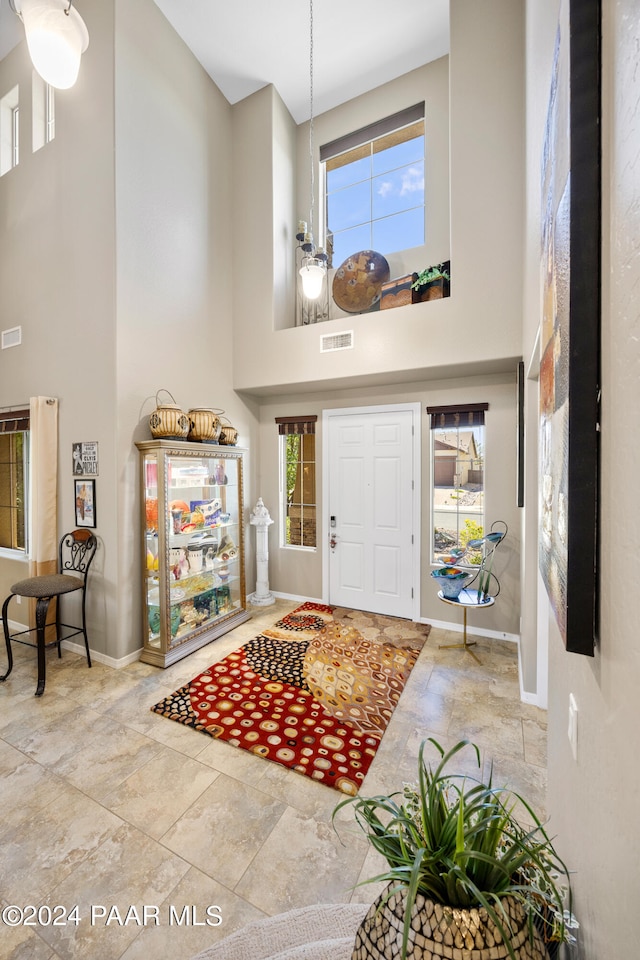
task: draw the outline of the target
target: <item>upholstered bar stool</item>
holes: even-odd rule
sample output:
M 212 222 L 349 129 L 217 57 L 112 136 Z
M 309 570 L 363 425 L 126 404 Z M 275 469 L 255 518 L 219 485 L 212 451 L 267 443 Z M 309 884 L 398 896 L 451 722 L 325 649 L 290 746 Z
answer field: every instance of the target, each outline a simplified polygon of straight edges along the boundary
M 19 638 L 36 632 L 38 675 L 35 696 L 41 696 L 44 692 L 46 673 L 45 648 L 56 644 L 59 658 L 61 654 L 61 641 L 79 634 L 83 635 L 88 665 L 92 667 L 86 627 L 86 597 L 87 575 L 97 547 L 96 537 L 89 531 L 80 529 L 62 536 L 59 547 L 59 573 L 26 578 L 14 584 L 2 607 L 2 615 L 9 667 L 0 680 L 5 681 L 13 669 L 12 640 L 34 646 L 32 642 Z M 7 616 L 9 603 L 14 596 L 36 599 L 35 627 L 10 634 Z M 60 596 L 82 590 L 82 627 L 60 622 Z M 54 597 L 59 599 L 56 605 L 56 640 L 45 644 L 45 630 L 49 604 Z M 61 627 L 70 632 L 61 635 Z

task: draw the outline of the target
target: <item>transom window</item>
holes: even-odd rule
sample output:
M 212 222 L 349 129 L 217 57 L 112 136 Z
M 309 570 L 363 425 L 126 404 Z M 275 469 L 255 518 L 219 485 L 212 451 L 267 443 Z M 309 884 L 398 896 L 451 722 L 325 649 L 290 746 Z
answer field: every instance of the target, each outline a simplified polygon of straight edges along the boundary
M 425 157 L 424 107 L 423 103 L 401 112 L 321 147 L 320 156 L 324 171 L 325 193 L 325 220 L 328 251 L 332 251 L 332 265 L 337 267 L 350 255 L 363 249 L 372 249 L 386 255 L 421 245 L 425 243 L 425 196 L 424 179 Z
M 485 439 L 485 413 L 488 403 L 455 406 L 427 407 L 431 419 L 432 485 L 432 563 L 447 563 L 452 551 L 466 550 L 464 556 L 456 565 L 472 565 L 481 563 L 481 551 L 468 548 L 469 541 L 481 538 L 485 531 L 484 501 Z

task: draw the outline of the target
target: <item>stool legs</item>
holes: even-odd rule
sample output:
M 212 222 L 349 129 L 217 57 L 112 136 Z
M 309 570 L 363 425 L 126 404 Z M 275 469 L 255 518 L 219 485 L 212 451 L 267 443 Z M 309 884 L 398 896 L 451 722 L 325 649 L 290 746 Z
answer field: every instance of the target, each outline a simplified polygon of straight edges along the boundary
M 9 594 L 9 595 L 4 602 L 2 609 L 2 616 L 5 640 L 7 652 L 8 664 L 8 668 L 4 675 L 0 676 L 0 681 L 6 680 L 12 671 L 13 663 L 13 658 L 7 616 L 8 606 L 13 594 Z
M 36 623 L 37 651 L 37 663 L 38 671 L 37 686 L 35 696 L 42 696 L 45 687 L 46 673 L 45 634 L 46 621 L 48 609 L 51 598 L 47 597 L 44 598 L 38 598 L 36 602 L 36 611 L 35 615 Z

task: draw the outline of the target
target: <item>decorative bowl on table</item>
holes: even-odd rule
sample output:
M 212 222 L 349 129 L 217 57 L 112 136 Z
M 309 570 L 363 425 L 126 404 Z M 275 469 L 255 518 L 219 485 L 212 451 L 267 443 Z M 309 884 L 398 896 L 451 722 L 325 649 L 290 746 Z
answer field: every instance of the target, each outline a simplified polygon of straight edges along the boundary
M 454 567 L 442 567 L 431 572 L 431 576 L 436 580 L 445 599 L 457 599 L 460 593 L 473 574 Z

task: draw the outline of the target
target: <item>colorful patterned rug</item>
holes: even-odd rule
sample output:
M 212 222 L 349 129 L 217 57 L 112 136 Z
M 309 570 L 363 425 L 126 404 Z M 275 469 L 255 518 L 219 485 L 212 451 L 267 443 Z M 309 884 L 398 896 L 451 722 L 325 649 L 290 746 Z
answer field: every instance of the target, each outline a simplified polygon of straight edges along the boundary
M 353 796 L 358 792 L 430 629 L 429 625 L 308 602 L 295 609 L 275 624 L 151 708 L 154 712 L 285 766 Z

